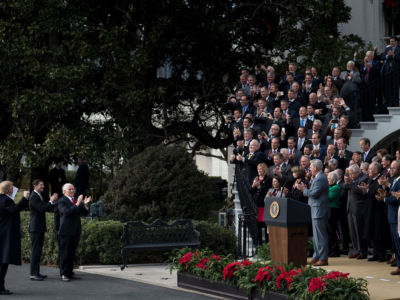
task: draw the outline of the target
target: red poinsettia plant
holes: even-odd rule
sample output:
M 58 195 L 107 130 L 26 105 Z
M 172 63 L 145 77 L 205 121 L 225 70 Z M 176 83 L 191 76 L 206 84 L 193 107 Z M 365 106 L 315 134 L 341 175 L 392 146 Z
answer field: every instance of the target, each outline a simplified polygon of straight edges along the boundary
M 337 271 L 327 272 L 322 269 L 309 267 L 295 268 L 291 265 L 280 265 L 272 263 L 268 264 L 248 260 L 236 261 L 230 256 L 220 256 L 207 249 L 194 251 L 186 249 L 175 252 L 175 256 L 171 258 L 172 265 L 171 270 L 175 269 L 179 272 L 188 272 L 203 278 L 207 278 L 213 281 L 224 281 L 237 287 L 246 289 L 249 294 L 258 293 L 263 298 L 266 292 L 278 292 L 294 298 L 307 299 L 369 299 L 366 280 L 358 278 L 351 278 L 348 273 L 342 273 Z

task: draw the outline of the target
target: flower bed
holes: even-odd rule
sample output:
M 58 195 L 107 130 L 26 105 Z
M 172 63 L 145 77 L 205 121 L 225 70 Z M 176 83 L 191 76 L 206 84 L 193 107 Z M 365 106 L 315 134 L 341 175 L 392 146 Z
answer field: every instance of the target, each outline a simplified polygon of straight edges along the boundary
M 178 273 L 178 286 L 194 289 L 235 299 L 247 299 L 248 295 L 255 299 L 360 299 L 369 299 L 366 280 L 359 278 L 350 278 L 348 273 L 334 272 L 328 272 L 322 269 L 308 267 L 294 268 L 290 265 L 279 265 L 272 263 L 267 264 L 259 262 L 252 262 L 248 260 L 240 261 L 235 261 L 232 256 L 219 256 L 206 249 L 192 252 L 186 248 L 175 252 L 171 260 L 171 271 L 175 269 Z

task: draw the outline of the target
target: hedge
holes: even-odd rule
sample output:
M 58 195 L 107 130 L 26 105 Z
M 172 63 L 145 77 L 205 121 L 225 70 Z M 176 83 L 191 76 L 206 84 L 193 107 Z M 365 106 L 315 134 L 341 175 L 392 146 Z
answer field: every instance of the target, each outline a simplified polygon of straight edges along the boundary
M 121 237 L 123 230 L 123 223 L 113 220 L 101 221 L 82 218 L 82 233 L 77 252 L 75 263 L 82 265 L 87 264 L 121 264 Z M 200 221 L 196 227 L 200 234 L 201 245 L 219 253 L 229 253 L 236 254 L 236 238 L 233 232 L 227 229 L 221 227 L 216 224 L 204 221 Z M 54 223 L 53 214 L 47 214 L 46 217 L 47 230 L 44 243 L 42 258 L 42 263 L 49 265 L 57 265 L 58 250 L 57 241 L 54 232 Z M 22 243 L 22 258 L 24 262 L 30 262 L 31 244 L 28 230 L 29 220 L 29 212 L 21 212 L 21 219 Z M 128 263 L 161 262 L 166 260 L 168 256 L 162 253 L 149 251 L 145 253 L 133 254 L 129 257 Z

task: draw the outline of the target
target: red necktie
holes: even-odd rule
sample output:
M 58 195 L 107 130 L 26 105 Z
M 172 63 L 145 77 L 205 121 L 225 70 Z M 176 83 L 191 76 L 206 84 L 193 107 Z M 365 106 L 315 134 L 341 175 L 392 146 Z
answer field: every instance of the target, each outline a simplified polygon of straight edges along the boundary
M 292 150 L 291 148 L 289 154 L 292 155 L 293 153 L 292 154 Z
M 72 202 L 75 206 L 76 202 L 73 196 L 72 198 Z
M 368 85 L 369 82 L 369 79 L 370 67 L 368 67 L 366 73 L 365 77 L 365 81 Z

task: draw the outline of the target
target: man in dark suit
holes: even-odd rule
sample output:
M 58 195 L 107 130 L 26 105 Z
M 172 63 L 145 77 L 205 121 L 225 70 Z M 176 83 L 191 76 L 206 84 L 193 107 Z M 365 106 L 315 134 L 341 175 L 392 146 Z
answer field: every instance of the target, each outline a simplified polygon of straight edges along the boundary
M 332 70 L 332 78 L 335 85 L 339 92 L 344 84 L 344 80 L 340 78 L 340 69 L 338 67 L 334 67 Z
M 306 128 L 304 127 L 299 127 L 297 131 L 297 135 L 298 137 L 296 143 L 296 148 L 301 152 L 305 151 L 304 150 L 304 146 L 311 143 L 306 137 Z
M 348 167 L 349 163 L 352 158 L 353 153 L 345 148 L 347 148 L 347 143 L 346 139 L 342 138 L 338 138 L 340 139 L 337 139 L 337 154 L 334 158 L 338 160 L 339 164 L 338 167 L 344 172 L 347 167 Z
M 82 215 L 87 215 L 89 208 L 88 206 L 91 201 L 91 197 L 86 197 L 83 201 L 83 194 L 80 195 L 76 201 L 74 197 L 75 191 L 74 185 L 67 183 L 63 187 L 64 196 L 58 200 L 58 209 L 60 216 L 60 226 L 59 230 L 60 246 L 60 267 L 61 279 L 67 282 L 73 279 L 78 279 L 77 277 L 73 277 L 73 265 L 76 251 L 79 242 L 81 231 L 81 221 L 80 219 Z
M 362 77 L 362 81 L 366 92 L 362 94 L 361 98 L 364 100 L 361 103 L 361 111 L 362 121 L 374 121 L 373 115 L 376 111 L 376 101 L 378 89 L 375 83 L 379 80 L 380 72 L 380 65 L 378 60 L 374 58 L 374 51 L 367 51 L 366 56 L 363 63 L 360 68 L 360 73 Z
M 395 106 L 399 106 L 399 83 L 400 75 L 399 77 L 400 65 L 400 48 L 396 37 L 390 37 L 390 45 L 388 45 L 382 55 L 381 59 L 384 63 L 382 67 L 381 72 L 385 79 L 385 94 L 387 103 L 387 107 Z
M 349 254 L 349 258 L 365 259 L 367 258 L 368 246 L 367 242 L 362 236 L 364 226 L 366 211 L 366 197 L 363 193 L 363 191 L 360 187 L 361 183 L 367 181 L 368 177 L 362 173 L 358 165 L 354 164 L 349 167 L 349 176 L 345 175 L 345 188 L 348 192 L 347 212 L 348 218 L 350 237 L 352 244 L 352 250 Z
M 28 202 L 29 195 L 29 191 L 23 191 L 23 198 L 16 204 L 11 197 L 13 193 L 13 182 L 7 181 L 0 182 L 0 295 L 9 295 L 13 293 L 5 288 L 5 279 L 9 264 L 21 265 L 21 239 L 20 216 L 20 211 L 25 207 Z
M 385 205 L 383 202 L 377 201 L 376 196 L 378 193 L 377 191 L 380 187 L 378 180 L 380 176 L 381 166 L 378 162 L 373 162 L 369 165 L 368 172 L 369 179 L 367 183 L 363 183 L 361 187 L 364 193 L 367 197 L 365 223 L 363 234 L 363 238 L 368 241 L 373 240 L 373 256 L 367 259 L 370 261 L 378 261 L 382 262 L 386 261 L 385 255 L 384 238 L 385 226 L 386 221 L 385 210 Z
M 66 177 L 65 172 L 62 166 L 63 161 L 60 159 L 56 161 L 55 162 L 55 166 L 49 173 L 49 181 L 51 188 L 51 194 L 55 194 L 55 193 L 61 196 L 62 194 L 62 187 L 66 182 Z
M 88 185 L 89 179 L 90 174 L 88 166 L 81 157 L 77 157 L 77 159 L 78 169 L 76 173 L 75 183 L 76 193 L 76 197 L 80 196 L 81 195 L 85 196 L 85 192 Z
M 374 157 L 377 155 L 375 151 L 374 150 L 370 148 L 370 140 L 367 138 L 361 138 L 360 141 L 360 147 L 363 152 L 362 155 L 362 161 L 365 162 L 371 163 L 373 157 Z
M 381 190 L 378 190 L 379 195 L 376 197 L 380 201 L 384 201 L 387 206 L 387 215 L 392 239 L 393 247 L 395 251 L 396 257 L 396 261 L 397 269 L 391 272 L 391 275 L 400 275 L 400 239 L 398 229 L 398 213 L 400 201 L 399 199 L 400 197 L 400 160 L 396 160 L 392 162 L 390 172 L 393 182 L 391 183 L 386 177 L 382 176 L 378 181 L 385 189 L 385 191 Z
M 297 131 L 299 127 L 305 127 L 307 130 L 312 128 L 313 122 L 308 119 L 307 115 L 307 111 L 305 107 L 303 106 L 299 108 L 299 117 L 295 118 L 291 120 L 288 127 L 289 133 L 289 135 L 296 135 Z
M 313 159 L 318 159 L 324 162 L 327 150 L 327 147 L 321 144 L 321 138 L 319 133 L 314 133 L 312 136 L 311 140 L 313 149 L 312 154 Z
M 266 162 L 266 159 L 264 153 L 260 151 L 260 146 L 258 141 L 254 139 L 250 142 L 249 149 L 249 153 L 244 156 L 243 156 L 239 154 L 236 156 L 236 161 L 242 161 L 244 164 L 248 174 L 248 182 L 249 186 L 250 186 L 256 176 L 258 175 L 257 170 L 257 165 L 262 162 Z
M 30 273 L 30 279 L 36 281 L 41 281 L 48 276 L 40 274 L 40 262 L 43 246 L 44 239 L 46 230 L 46 218 L 45 211 L 53 211 L 56 199 L 57 200 L 58 195 L 54 193 L 49 202 L 45 202 L 42 195 L 44 189 L 44 185 L 43 181 L 39 179 L 34 179 L 32 185 L 33 183 L 33 191 L 29 199 L 30 216 L 29 231 L 30 236 L 31 240 L 31 250 Z
M 240 105 L 237 107 L 241 109 L 242 114 L 242 118 L 244 118 L 249 112 L 252 116 L 254 114 L 255 110 L 254 106 L 251 104 L 249 99 L 246 95 L 242 95 L 240 99 Z

